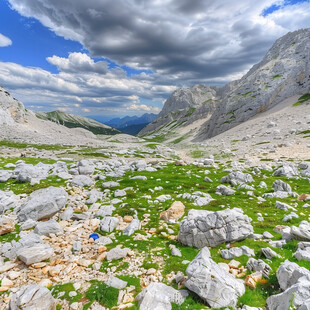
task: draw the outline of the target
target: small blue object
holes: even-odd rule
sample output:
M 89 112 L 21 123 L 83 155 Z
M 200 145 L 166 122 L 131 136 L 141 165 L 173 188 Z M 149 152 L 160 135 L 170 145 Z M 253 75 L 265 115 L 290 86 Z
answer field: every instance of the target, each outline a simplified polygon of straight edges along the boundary
M 93 238 L 95 240 L 99 238 L 99 235 L 96 233 L 92 233 L 89 237 L 89 238 Z

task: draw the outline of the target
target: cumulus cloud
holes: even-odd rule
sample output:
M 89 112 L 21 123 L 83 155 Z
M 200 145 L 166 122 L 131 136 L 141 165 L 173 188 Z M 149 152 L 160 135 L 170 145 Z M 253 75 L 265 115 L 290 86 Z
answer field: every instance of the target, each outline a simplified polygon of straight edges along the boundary
M 158 113 L 160 111 L 159 107 L 152 106 L 148 106 L 144 104 L 139 105 L 135 104 L 133 104 L 127 109 L 129 110 L 142 111 L 140 110 L 145 111 L 146 111 Z
M 283 6 L 285 0 L 263 0 L 259 1 L 247 0 L 223 0 L 219 1 L 205 0 L 172 0 L 168 1 L 160 0 L 150 0 L 146 1 L 136 0 L 127 1 L 119 0 L 112 1 L 108 0 L 94 1 L 75 0 L 73 5 L 71 0 L 54 1 L 44 0 L 9 0 L 13 8 L 23 15 L 36 18 L 57 34 L 80 42 L 95 56 L 107 57 L 118 63 L 141 69 L 147 68 L 162 74 L 177 75 L 181 80 L 188 72 L 191 79 L 210 79 L 234 74 L 248 68 L 260 59 L 274 40 L 288 31 L 309 25 L 310 15 L 310 2 L 286 6 Z M 281 8 L 276 12 L 264 17 L 261 12 L 275 3 Z M 296 18 L 296 11 L 302 11 L 301 18 Z
M 140 98 L 162 102 L 176 87 L 193 85 L 197 83 L 222 84 L 241 77 L 254 64 L 260 61 L 275 40 L 286 33 L 301 28 L 310 27 L 310 1 L 287 5 L 287 0 L 263 0 L 259 1 L 247 0 L 190 0 L 113 0 L 54 0 L 8 0 L 13 8 L 23 16 L 35 18 L 58 35 L 81 43 L 90 54 L 73 52 L 67 57 L 52 56 L 46 59 L 51 64 L 57 66 L 59 73 L 55 74 L 36 68 L 26 68 L 12 64 L 0 63 L 0 82 L 22 95 L 21 99 L 29 99 L 28 88 L 37 95 L 41 103 L 47 100 L 56 105 L 62 101 L 76 109 L 90 108 L 95 109 L 102 107 L 107 111 L 121 109 L 144 110 L 149 105 L 139 103 Z M 143 73 L 128 77 L 122 65 L 133 68 L 151 70 L 152 74 Z M 111 60 L 120 66 L 110 69 L 107 60 L 93 61 L 95 57 Z M 275 4 L 279 9 L 267 15 L 262 13 Z M 57 100 L 59 92 L 61 97 Z
M 7 37 L 0 33 L 0 47 L 4 47 L 12 45 L 12 43 L 11 39 Z

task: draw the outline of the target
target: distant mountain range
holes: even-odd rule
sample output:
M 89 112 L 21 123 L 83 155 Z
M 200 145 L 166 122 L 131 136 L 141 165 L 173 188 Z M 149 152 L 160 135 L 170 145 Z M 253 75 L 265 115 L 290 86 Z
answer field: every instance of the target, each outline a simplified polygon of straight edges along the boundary
M 77 115 L 72 114 L 60 111 L 53 111 L 51 112 L 37 112 L 36 115 L 40 119 L 52 121 L 58 124 L 63 125 L 69 128 L 83 128 L 88 130 L 97 135 L 97 134 L 108 135 L 113 135 L 118 134 L 121 132 L 118 130 L 110 127 L 106 125 L 95 120 Z
M 151 113 L 146 113 L 139 117 L 137 116 L 126 116 L 122 118 L 114 118 L 108 121 L 104 120 L 100 116 L 96 117 L 96 116 L 92 117 L 92 118 L 109 126 L 117 129 L 121 131 L 122 132 L 133 135 L 137 135 L 142 129 L 150 123 L 154 121 L 158 116 L 158 115 Z

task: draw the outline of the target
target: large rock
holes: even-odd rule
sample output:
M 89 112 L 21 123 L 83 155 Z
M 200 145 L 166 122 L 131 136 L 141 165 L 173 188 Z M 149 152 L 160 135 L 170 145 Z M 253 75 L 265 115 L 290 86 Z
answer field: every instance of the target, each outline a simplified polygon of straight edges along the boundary
M 250 258 L 247 263 L 247 267 L 251 272 L 253 271 L 257 272 L 261 272 L 264 277 L 268 278 L 270 271 L 272 270 L 270 266 L 262 260 L 260 259 L 257 260 L 253 258 Z
M 276 170 L 273 174 L 273 176 L 281 176 L 290 177 L 298 175 L 298 171 L 296 167 L 292 164 L 284 164 L 284 165 Z
M 8 170 L 0 170 L 0 183 L 6 182 L 10 179 L 12 175 L 12 171 Z
M 195 293 L 212 308 L 230 307 L 235 307 L 239 297 L 243 295 L 245 291 L 245 287 L 242 280 L 238 280 L 231 274 L 215 263 L 210 257 L 210 251 L 205 246 L 189 265 L 186 271 L 188 278 L 184 285 L 191 291 Z
M 23 183 L 27 182 L 31 182 L 32 184 L 41 182 L 39 181 L 46 178 L 50 175 L 49 174 L 50 170 L 52 169 L 52 165 L 48 165 L 41 163 L 39 163 L 35 166 L 31 164 L 26 164 L 23 162 L 17 164 L 13 173 L 12 177 L 16 179 L 19 182 Z
M 250 256 L 255 256 L 254 250 L 246 246 L 242 246 L 240 247 L 233 247 L 229 249 L 227 249 L 221 250 L 221 256 L 225 259 L 230 260 L 236 257 L 239 257 L 243 255 Z
M 137 295 L 136 299 L 140 305 L 140 310 L 171 310 L 172 308 L 171 303 L 177 303 L 175 304 L 180 305 L 184 302 L 185 298 L 188 294 L 186 291 L 180 291 L 176 290 L 170 286 L 164 285 L 166 284 L 153 282 L 150 285 Z
M 95 167 L 92 161 L 85 159 L 84 159 L 78 162 L 78 171 L 80 175 L 90 175 L 94 173 Z
M 20 288 L 17 292 L 13 294 L 9 306 L 9 310 L 56 310 L 56 301 L 53 297 L 49 289 L 42 286 L 35 284 L 30 285 L 26 285 Z
M 17 199 L 16 195 L 11 191 L 1 191 L 0 189 L 0 213 L 2 213 L 6 210 L 12 207 L 13 208 L 15 207 Z
M 89 176 L 85 175 L 78 175 L 74 176 L 71 182 L 71 185 L 74 186 L 82 187 L 86 186 L 90 186 L 94 184 L 94 182 Z
M 100 221 L 99 229 L 102 231 L 107 232 L 112 232 L 117 226 L 119 222 L 119 219 L 115 217 L 107 216 Z
M 217 186 L 216 190 L 216 194 L 227 196 L 235 194 L 235 190 L 234 190 L 231 188 L 224 185 L 221 185 Z
M 305 276 L 310 277 L 310 271 L 303 267 L 298 266 L 296 263 L 291 262 L 287 260 L 281 264 L 277 271 L 277 277 L 281 290 L 285 290 L 293 285 L 297 283 L 300 278 Z
M 310 242 L 299 242 L 298 245 L 297 251 L 293 254 L 296 258 L 298 261 L 303 260 L 305 260 L 310 261 Z
M 228 176 L 222 177 L 221 182 L 224 183 L 229 183 L 234 186 L 238 184 L 255 182 L 254 181 L 253 177 L 249 174 L 238 171 L 234 171 L 230 173 L 229 174 Z
M 63 231 L 59 223 L 52 219 L 50 220 L 45 222 L 41 222 L 37 224 L 33 232 L 39 235 L 50 236 L 50 234 L 54 234 L 56 235 L 62 233 Z
M 310 223 L 306 221 L 301 221 L 299 225 L 299 227 L 293 226 L 291 228 L 290 233 L 293 239 L 298 240 L 306 241 L 310 241 Z
M 47 244 L 38 244 L 36 245 L 31 246 L 27 247 L 24 247 L 18 250 L 16 254 L 17 254 L 18 258 L 22 261 L 27 265 L 38 263 L 50 258 L 53 254 L 54 253 L 53 248 L 52 248 Z
M 131 236 L 136 230 L 140 229 L 140 221 L 137 219 L 133 219 L 130 223 L 123 231 L 123 235 L 126 235 Z
M 21 239 L 17 241 L 14 240 L 11 242 L 4 243 L 1 248 L 1 253 L 7 258 L 11 259 L 15 259 L 17 256 L 17 252 L 21 249 L 26 247 L 30 247 L 35 245 L 42 244 L 43 242 L 39 235 L 32 233 L 28 234 L 24 232 L 21 232 L 20 235 Z
M 64 207 L 67 203 L 68 195 L 64 189 L 56 187 L 50 187 L 46 188 L 40 189 L 31 193 L 27 200 L 21 207 L 18 212 L 18 219 L 21 223 L 28 219 L 39 220 L 43 219 L 47 219 L 51 217 Z
M 171 222 L 175 222 L 179 220 L 184 214 L 185 210 L 185 207 L 183 203 L 179 201 L 174 201 L 176 202 L 173 202 L 170 208 L 160 213 L 160 218 L 165 220 L 166 221 Z
M 6 234 L 11 232 L 15 230 L 15 224 L 14 220 L 11 219 L 5 216 L 0 216 L 0 235 Z
M 272 186 L 274 190 L 274 192 L 282 191 L 285 192 L 291 193 L 292 191 L 291 186 L 283 181 L 281 180 L 276 180 L 273 184 Z
M 215 212 L 203 210 L 190 210 L 188 216 L 180 223 L 180 231 L 178 237 L 178 239 L 182 244 L 199 248 L 207 246 L 214 247 L 225 242 L 232 242 L 245 239 L 253 233 L 253 228 L 251 224 L 251 219 L 246 215 L 244 215 L 242 209 L 235 208 Z
M 107 260 L 110 261 L 115 259 L 117 260 L 126 257 L 129 251 L 129 249 L 127 248 L 120 248 L 116 247 L 107 252 L 106 257 Z

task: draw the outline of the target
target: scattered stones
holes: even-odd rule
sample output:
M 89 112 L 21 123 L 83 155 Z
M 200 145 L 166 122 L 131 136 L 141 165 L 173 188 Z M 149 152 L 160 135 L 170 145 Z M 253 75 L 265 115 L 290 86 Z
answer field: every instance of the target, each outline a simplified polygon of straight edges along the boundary
M 233 186 L 238 185 L 236 184 L 249 183 L 254 182 L 254 181 L 253 177 L 249 174 L 238 171 L 235 171 L 230 173 L 226 176 L 221 179 L 221 183 L 229 183 Z
M 108 261 L 120 259 L 126 257 L 129 251 L 129 249 L 127 248 L 121 249 L 123 248 L 114 248 L 112 249 L 106 253 L 106 258 Z

